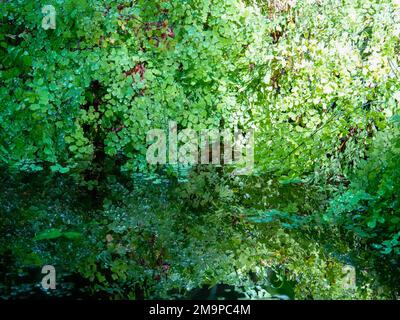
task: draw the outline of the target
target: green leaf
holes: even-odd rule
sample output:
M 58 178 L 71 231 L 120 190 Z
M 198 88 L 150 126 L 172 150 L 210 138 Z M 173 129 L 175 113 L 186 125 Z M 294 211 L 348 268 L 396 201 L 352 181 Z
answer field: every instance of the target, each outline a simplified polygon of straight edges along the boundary
M 34 237 L 34 240 L 40 241 L 41 240 L 49 240 L 58 238 L 62 236 L 63 234 L 60 230 L 56 229 L 51 229 L 47 230 L 38 234 L 38 235 Z
M 376 222 L 377 222 L 375 218 L 373 219 L 371 219 L 367 224 L 368 227 L 372 229 L 376 227 Z
M 304 182 L 302 179 L 298 178 L 287 178 L 285 179 L 280 179 L 279 182 L 282 186 L 283 185 L 296 184 L 300 184 Z

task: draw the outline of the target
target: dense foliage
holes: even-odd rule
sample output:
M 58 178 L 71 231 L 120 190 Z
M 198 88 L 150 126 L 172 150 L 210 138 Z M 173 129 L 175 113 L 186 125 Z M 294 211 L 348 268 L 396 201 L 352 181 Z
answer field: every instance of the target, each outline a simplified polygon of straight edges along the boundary
M 0 212 L 0 297 L 5 299 L 47 295 L 115 299 L 230 297 L 256 299 L 393 299 L 399 297 L 400 269 L 400 153 L 399 108 L 400 99 L 399 64 L 400 8 L 395 0 L 304 0 L 292 1 L 192 0 L 129 1 L 113 0 L 15 0 L 0 2 Z M 255 167 L 249 176 L 235 176 L 230 166 L 165 164 L 151 165 L 146 160 L 148 130 L 167 130 L 171 120 L 181 129 L 255 129 Z M 43 291 L 40 286 L 42 265 L 56 266 L 58 290 Z M 56 29 L 42 28 L 44 5 L 53 5 L 56 11 Z M 348 285 L 347 267 L 356 269 L 356 285 Z

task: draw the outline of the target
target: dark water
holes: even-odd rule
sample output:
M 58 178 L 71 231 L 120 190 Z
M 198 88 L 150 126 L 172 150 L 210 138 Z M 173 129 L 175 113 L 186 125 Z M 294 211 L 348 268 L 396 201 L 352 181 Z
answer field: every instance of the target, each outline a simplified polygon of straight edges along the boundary
M 108 197 L 115 202 L 119 202 L 119 193 L 115 194 L 102 185 L 96 190 L 89 191 L 79 186 L 72 180 L 66 180 L 61 177 L 49 177 L 32 174 L 23 175 L 16 178 L 8 175 L 0 171 L 0 232 L 2 236 L 0 240 L 0 299 L 109 299 L 113 298 L 105 293 L 88 294 L 87 288 L 92 284 L 78 273 L 68 273 L 68 264 L 71 260 L 66 251 L 74 257 L 84 248 L 79 247 L 73 248 L 65 247 L 65 256 L 58 257 L 60 265 L 67 265 L 60 273 L 57 265 L 57 290 L 45 290 L 40 286 L 43 275 L 35 263 L 20 261 L 29 257 L 35 228 L 42 227 L 48 227 L 53 223 L 59 223 L 73 225 L 79 225 L 87 223 L 96 216 L 96 211 L 101 210 L 102 204 Z M 211 288 L 204 286 L 188 292 L 183 298 L 198 300 L 210 300 L 227 299 L 231 300 L 244 299 L 245 295 L 237 291 L 231 286 L 224 284 L 220 284 Z M 277 281 L 272 275 L 271 284 L 267 289 L 277 299 L 294 299 L 294 283 Z M 52 248 L 53 244 L 49 242 L 43 245 L 43 251 L 53 252 L 59 256 L 63 251 L 62 247 Z M 47 212 L 41 217 L 42 210 Z M 35 250 L 41 250 L 39 245 Z M 141 296 L 139 292 L 138 296 L 139 300 Z

